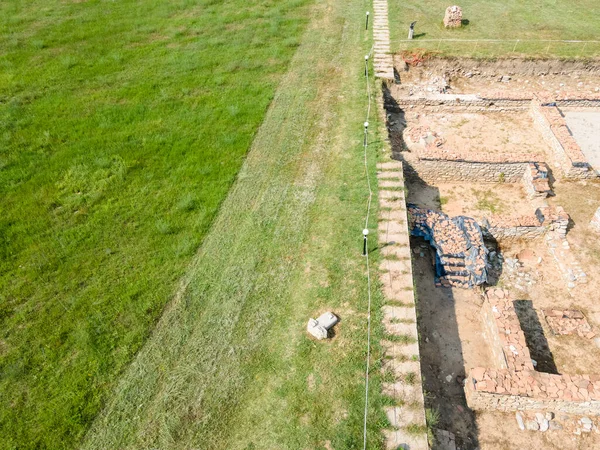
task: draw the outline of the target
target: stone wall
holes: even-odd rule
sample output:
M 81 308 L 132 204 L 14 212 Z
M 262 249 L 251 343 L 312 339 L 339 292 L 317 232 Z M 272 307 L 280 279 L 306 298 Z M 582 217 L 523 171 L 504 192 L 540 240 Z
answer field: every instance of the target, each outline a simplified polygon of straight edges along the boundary
M 548 410 L 561 412 L 569 414 L 590 415 L 600 415 L 600 375 L 556 375 L 531 371 L 513 372 L 503 369 L 489 369 L 477 368 L 471 370 L 465 384 L 465 394 L 469 407 L 476 410 L 500 410 L 505 411 L 528 410 Z
M 434 184 L 445 181 L 470 181 L 496 183 L 501 181 L 513 183 L 519 182 L 522 178 L 528 163 L 524 162 L 499 163 L 456 161 L 418 159 L 420 160 L 404 164 L 407 178 L 419 178 L 427 183 Z
M 556 159 L 564 173 L 565 177 L 578 179 L 595 178 L 597 175 L 587 161 L 581 149 L 571 134 L 565 121 L 560 112 L 556 106 L 546 106 L 541 103 L 539 99 L 535 98 L 531 103 L 530 111 L 536 125 L 546 141 L 553 151 Z
M 482 231 L 485 237 L 492 237 L 498 241 L 522 239 L 534 239 L 542 236 L 551 231 L 556 231 L 561 237 L 566 235 L 569 220 L 569 216 L 561 206 L 547 207 L 538 208 L 533 214 L 515 217 L 511 216 L 493 215 L 482 220 Z
M 583 98 L 579 92 L 570 92 L 551 96 L 536 92 L 522 92 L 516 91 L 507 93 L 506 91 L 487 92 L 484 96 L 472 94 L 441 94 L 433 93 L 422 96 L 416 96 L 400 97 L 395 99 L 398 106 L 404 108 L 413 106 L 430 107 L 446 106 L 456 108 L 468 108 L 478 110 L 525 110 L 529 108 L 532 100 L 537 98 L 544 103 L 553 103 L 560 107 L 570 107 L 593 108 L 600 107 L 600 95 L 585 94 Z
M 600 415 L 600 375 L 559 375 L 535 372 L 529 351 L 512 300 L 508 296 L 508 292 L 500 289 L 487 292 L 482 311 L 486 335 L 496 333 L 496 337 L 487 336 L 497 368 L 472 368 L 465 381 L 465 393 L 468 406 L 476 410 L 501 410 L 505 411 L 524 410 L 549 410 L 572 414 L 591 414 Z
M 528 164 L 528 166 L 523 176 L 522 181 L 526 191 L 530 198 L 545 198 L 553 194 L 549 184 L 549 167 L 544 163 L 533 162 Z

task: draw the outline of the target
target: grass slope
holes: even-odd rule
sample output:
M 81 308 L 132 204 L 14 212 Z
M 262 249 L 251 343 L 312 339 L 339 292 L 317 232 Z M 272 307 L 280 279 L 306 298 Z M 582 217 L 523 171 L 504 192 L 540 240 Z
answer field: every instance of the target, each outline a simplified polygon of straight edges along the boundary
M 367 107 L 362 62 L 370 43 L 363 34 L 364 2 L 357 0 L 323 0 L 311 12 L 312 21 L 282 83 L 237 180 L 205 240 L 174 301 L 170 304 L 156 329 L 124 375 L 107 406 L 86 437 L 83 448 L 106 449 L 172 448 L 241 449 L 362 448 L 362 428 L 367 300 L 364 258 L 359 255 L 367 194 L 362 157 L 362 124 Z M 380 448 L 383 416 L 377 363 L 372 366 L 368 448 Z M 335 339 L 315 343 L 305 332 L 307 318 L 329 309 L 342 316 Z M 376 292 L 373 305 L 374 343 L 380 336 L 380 296 Z M 379 143 L 374 143 L 369 150 L 373 178 Z M 375 228 L 377 211 L 373 211 L 371 227 Z M 372 129 L 377 129 L 377 118 L 371 117 Z
M 393 51 L 418 47 L 440 52 L 445 55 L 483 57 L 522 56 L 561 57 L 600 57 L 600 43 L 580 44 L 520 42 L 515 48 L 515 40 L 600 40 L 600 3 L 596 0 L 535 0 L 531 1 L 513 0 L 466 0 L 459 3 L 463 10 L 463 18 L 469 21 L 468 25 L 460 29 L 445 29 L 442 24 L 445 10 L 450 4 L 442 0 L 389 0 L 390 10 L 390 23 Z M 422 42 L 418 39 L 490 39 L 513 40 L 507 43 L 491 43 L 479 42 L 455 43 Z M 413 21 L 418 21 L 414 32 L 417 38 L 411 43 L 399 42 L 407 37 L 409 25 Z
M 171 0 L 167 2 L 144 0 L 72 2 L 68 1 L 0 1 L 0 260 L 0 448 L 69 448 L 76 444 L 101 407 L 116 378 L 144 342 L 189 263 L 237 173 L 304 29 L 308 0 L 254 1 Z

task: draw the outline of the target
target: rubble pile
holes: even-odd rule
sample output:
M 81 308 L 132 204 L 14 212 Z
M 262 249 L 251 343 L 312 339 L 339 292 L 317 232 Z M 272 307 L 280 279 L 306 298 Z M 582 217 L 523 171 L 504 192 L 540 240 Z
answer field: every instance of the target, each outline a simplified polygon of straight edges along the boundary
M 460 216 L 452 218 L 441 212 L 417 207 L 416 205 L 409 205 L 409 212 L 411 235 L 423 237 L 436 249 L 436 285 L 447 287 L 451 286 L 469 288 L 482 284 L 487 281 L 487 257 L 488 251 L 484 244 L 481 230 L 478 224 L 471 218 Z
M 597 335 L 581 311 L 575 310 L 544 309 L 543 312 L 546 320 L 552 332 L 556 335 L 567 335 L 576 334 L 587 339 L 591 339 Z
M 445 12 L 444 23 L 445 28 L 456 28 L 462 26 L 462 9 L 458 6 L 454 5 L 447 8 Z

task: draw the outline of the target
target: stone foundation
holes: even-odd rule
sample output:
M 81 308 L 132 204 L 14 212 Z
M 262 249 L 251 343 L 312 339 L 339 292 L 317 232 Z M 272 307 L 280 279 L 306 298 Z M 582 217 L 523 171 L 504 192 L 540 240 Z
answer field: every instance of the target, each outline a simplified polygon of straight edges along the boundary
M 435 160 L 419 159 L 421 160 L 405 163 L 405 171 L 408 178 L 419 178 L 429 184 L 434 184 L 446 181 L 465 181 L 495 183 L 502 182 L 516 183 L 521 180 L 529 162 L 494 163 L 484 162 L 455 161 L 443 160 Z
M 545 198 L 553 194 L 549 184 L 549 167 L 544 163 L 536 163 L 534 162 L 529 164 L 523 176 L 522 181 L 526 191 L 530 198 Z
M 524 335 L 511 299 L 506 291 L 497 289 L 492 292 L 488 291 L 482 309 L 486 337 L 488 338 L 497 368 L 475 368 L 470 370 L 465 382 L 465 394 L 469 407 L 476 410 L 501 410 L 505 411 L 526 410 L 549 410 L 572 414 L 600 415 L 600 375 L 559 375 L 537 372 L 534 369 Z
M 589 164 L 579 146 L 571 134 L 565 120 L 556 106 L 549 106 L 542 104 L 540 100 L 536 98 L 531 101 L 531 106 L 530 111 L 535 123 L 546 141 L 553 151 L 556 159 L 561 167 L 565 177 L 569 178 L 580 179 L 596 178 L 597 176 L 595 172 Z
M 566 235 L 569 217 L 562 207 L 543 207 L 537 209 L 534 214 L 516 217 L 498 215 L 494 215 L 483 219 L 482 224 L 482 230 L 485 237 L 492 237 L 498 241 L 514 240 L 521 239 L 533 239 L 538 238 L 552 231 L 555 231 L 562 236 Z

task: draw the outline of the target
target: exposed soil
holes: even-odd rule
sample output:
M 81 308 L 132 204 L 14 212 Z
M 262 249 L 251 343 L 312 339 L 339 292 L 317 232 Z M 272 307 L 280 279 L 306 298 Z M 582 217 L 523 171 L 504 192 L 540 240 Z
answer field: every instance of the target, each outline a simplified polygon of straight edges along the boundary
M 420 339 L 420 356 L 426 407 L 439 411 L 440 417 L 438 428 L 455 433 L 457 446 L 462 449 L 475 449 L 478 445 L 478 432 L 474 413 L 467 407 L 462 382 L 465 376 L 465 368 L 491 365 L 490 353 L 485 342 L 481 337 L 483 323 L 479 314 L 480 296 L 475 290 L 449 289 L 436 288 L 434 284 L 434 270 L 432 264 L 433 255 L 428 245 L 423 239 L 411 238 L 412 247 L 416 252 L 413 258 L 413 271 L 417 288 L 417 308 Z
M 439 148 L 451 151 L 458 151 L 462 155 L 472 154 L 472 160 L 478 160 L 482 153 L 500 155 L 507 154 L 522 155 L 522 160 L 526 160 L 531 155 L 542 155 L 543 160 L 547 159 L 547 148 L 540 133 L 534 128 L 533 121 L 528 111 L 520 111 L 508 113 L 498 113 L 484 114 L 451 112 L 441 113 L 435 113 L 431 112 L 423 113 L 409 111 L 404 115 L 408 127 L 404 133 L 407 150 L 417 153 L 425 147 L 424 142 L 414 142 L 411 138 L 411 131 L 427 130 L 439 137 Z
M 400 84 L 393 87 L 392 94 L 405 96 L 416 91 L 433 91 L 444 86 L 447 93 L 464 94 L 479 94 L 483 95 L 487 92 L 529 92 L 544 91 L 556 93 L 574 92 L 585 93 L 600 93 L 600 67 L 597 63 L 550 61 L 501 60 L 493 62 L 486 62 L 474 60 L 445 60 L 435 59 L 418 66 L 412 66 L 407 70 L 399 70 Z
M 516 217 L 533 213 L 540 202 L 529 200 L 520 184 L 506 183 L 490 184 L 462 182 L 449 183 L 440 183 L 433 186 L 422 183 L 412 183 L 408 185 L 408 194 L 407 198 L 409 202 L 428 208 L 442 211 L 450 216 L 465 215 L 479 220 L 492 214 L 499 214 Z

